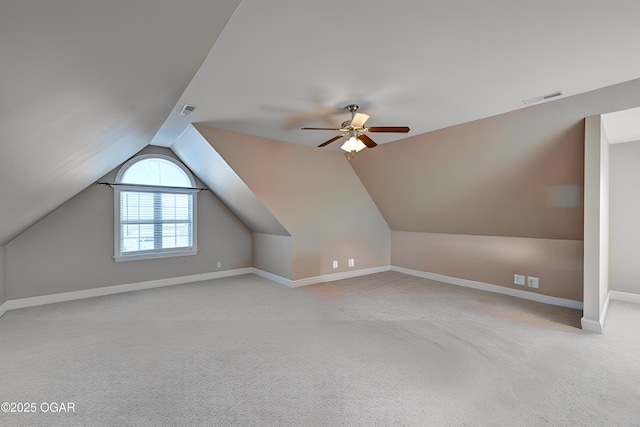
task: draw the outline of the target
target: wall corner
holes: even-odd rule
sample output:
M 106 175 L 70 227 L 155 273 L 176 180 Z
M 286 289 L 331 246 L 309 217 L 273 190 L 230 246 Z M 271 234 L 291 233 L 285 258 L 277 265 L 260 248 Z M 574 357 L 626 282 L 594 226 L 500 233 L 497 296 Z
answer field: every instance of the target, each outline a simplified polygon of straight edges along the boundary
M 5 250 L 6 246 L 0 246 L 0 318 L 6 311 L 6 291 L 5 276 L 6 278 L 5 269 L 6 271 L 5 264 Z

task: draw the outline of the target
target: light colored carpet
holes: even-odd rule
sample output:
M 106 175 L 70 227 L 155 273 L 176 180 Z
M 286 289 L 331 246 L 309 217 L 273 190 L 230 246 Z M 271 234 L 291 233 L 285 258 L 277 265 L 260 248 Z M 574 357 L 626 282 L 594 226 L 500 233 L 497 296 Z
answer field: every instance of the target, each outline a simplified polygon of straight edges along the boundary
M 250 275 L 10 311 L 0 321 L 0 402 L 73 402 L 76 413 L 0 413 L 1 426 L 194 426 L 201 425 L 330 426 L 350 425 L 537 426 L 640 426 L 640 306 L 613 301 L 604 336 L 579 330 L 581 312 L 453 286 L 392 272 L 386 273 L 293 289 Z

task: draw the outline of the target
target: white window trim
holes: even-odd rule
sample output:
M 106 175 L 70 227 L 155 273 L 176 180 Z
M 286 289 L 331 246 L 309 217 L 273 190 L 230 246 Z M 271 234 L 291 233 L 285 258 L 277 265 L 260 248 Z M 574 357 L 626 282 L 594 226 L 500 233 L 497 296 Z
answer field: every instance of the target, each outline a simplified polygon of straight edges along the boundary
M 192 194 L 192 246 L 187 249 L 177 249 L 155 250 L 145 253 L 143 251 L 130 254 L 122 254 L 120 244 L 121 240 L 120 211 L 120 201 L 121 191 L 150 191 L 150 186 L 137 186 L 133 184 L 120 183 L 122 176 L 131 165 L 140 161 L 151 158 L 158 158 L 170 161 L 181 168 L 190 180 L 192 187 L 195 187 L 195 179 L 188 169 L 174 158 L 168 156 L 157 154 L 145 154 L 131 159 L 124 164 L 117 173 L 115 182 L 119 184 L 113 186 L 114 194 L 114 254 L 113 258 L 117 262 L 174 257 L 190 256 L 198 254 L 197 237 L 197 194 L 200 189 L 188 189 L 177 187 L 169 187 L 157 186 L 158 189 L 166 188 L 170 192 L 188 194 Z
M 161 159 L 166 160 L 173 163 L 181 169 L 187 176 L 190 180 L 192 188 L 196 186 L 195 180 L 190 170 L 186 168 L 183 164 L 172 157 L 160 154 L 145 154 L 138 156 L 134 157 L 125 162 L 116 175 L 115 182 L 120 183 L 124 174 L 128 168 L 134 164 L 147 159 Z

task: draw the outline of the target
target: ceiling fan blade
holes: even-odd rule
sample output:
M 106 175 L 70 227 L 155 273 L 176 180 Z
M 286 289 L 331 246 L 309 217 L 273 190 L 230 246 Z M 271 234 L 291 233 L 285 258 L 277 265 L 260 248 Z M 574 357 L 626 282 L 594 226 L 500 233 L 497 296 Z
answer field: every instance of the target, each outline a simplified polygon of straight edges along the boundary
M 370 138 L 366 135 L 364 134 L 360 134 L 358 137 L 358 139 L 364 143 L 367 147 L 368 148 L 373 148 L 377 146 L 377 143 L 376 143 Z
M 333 128 L 315 127 L 301 127 L 301 130 L 327 130 L 336 131 L 340 131 L 343 129 L 339 128 Z
M 371 132 L 379 132 L 400 133 L 408 133 L 410 130 L 410 128 L 405 126 L 377 126 L 375 127 L 370 127 L 366 129 L 366 131 Z
M 319 147 L 323 147 L 347 135 L 342 134 L 330 139 L 319 145 L 317 146 Z
M 362 113 L 355 113 L 350 125 L 356 128 L 361 128 L 365 125 L 364 124 L 370 117 L 369 115 Z
M 299 127 L 314 120 L 327 120 L 336 115 L 344 112 L 342 108 L 337 108 L 333 106 L 320 105 L 308 110 L 300 111 L 289 116 L 284 123 L 284 129 L 294 129 Z

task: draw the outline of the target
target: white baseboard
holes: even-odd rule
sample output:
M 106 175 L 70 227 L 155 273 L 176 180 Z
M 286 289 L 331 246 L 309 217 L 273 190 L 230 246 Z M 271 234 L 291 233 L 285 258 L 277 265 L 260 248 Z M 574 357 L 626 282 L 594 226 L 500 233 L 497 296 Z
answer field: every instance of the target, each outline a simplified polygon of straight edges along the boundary
M 294 281 L 268 272 L 251 267 L 192 275 L 112 286 L 33 297 L 5 301 L 0 307 L 0 316 L 10 310 L 48 304 L 70 301 L 108 295 L 175 285 L 234 276 L 252 273 L 290 287 L 296 287 L 325 282 L 338 280 L 371 274 L 390 270 L 389 266 L 376 268 L 364 269 L 313 277 Z
M 581 317 L 581 323 L 582 329 L 588 331 L 596 333 L 603 333 L 604 328 L 606 321 L 608 313 L 611 298 L 611 292 L 609 292 L 606 297 L 605 302 L 603 308 L 600 313 L 598 320 L 589 319 L 585 317 Z
M 583 302 L 579 301 L 549 296 L 517 289 L 464 279 L 457 278 L 443 275 L 404 268 L 402 267 L 392 266 L 391 270 L 414 276 L 465 287 L 486 291 L 503 294 L 553 305 L 566 307 L 581 310 L 583 309 Z
M 584 317 L 581 319 L 582 329 L 597 333 L 603 333 L 604 328 L 608 314 L 610 302 L 612 300 L 622 301 L 640 304 L 640 294 L 635 294 L 617 291 L 609 291 L 606 298 L 605 304 L 601 313 L 599 321 L 588 319 Z
M 289 287 L 293 287 L 293 281 L 289 279 L 283 277 L 254 267 L 252 270 L 252 273 L 259 276 L 275 282 Z
M 581 327 L 583 330 L 595 333 L 601 334 L 603 330 L 603 326 L 600 322 L 583 317 L 582 319 L 581 317 Z
M 408 269 L 402 267 L 392 266 L 379 267 L 361 270 L 357 270 L 325 275 L 296 280 L 291 280 L 253 267 L 253 272 L 257 275 L 287 286 L 292 288 L 314 284 L 345 279 L 377 273 L 391 270 L 414 276 L 438 281 L 446 283 L 475 289 L 504 294 L 534 301 L 560 306 L 581 310 L 583 309 L 583 302 L 579 301 L 549 296 L 491 284 L 452 277 L 438 274 Z
M 293 287 L 300 287 L 319 283 L 335 281 L 378 273 L 388 271 L 390 272 L 391 266 L 385 266 L 381 267 L 377 267 L 365 269 L 345 271 L 346 272 L 335 273 L 301 279 L 293 281 Z
M 636 294 L 618 291 L 610 291 L 609 294 L 610 299 L 615 300 L 636 303 L 640 303 L 640 294 Z
M 366 269 L 354 270 L 296 280 L 292 280 L 252 267 L 214 272 L 119 285 L 12 300 L 8 300 L 0 306 L 0 317 L 10 310 L 34 306 L 75 300 L 154 288 L 234 276 L 252 273 L 265 278 L 292 288 L 368 275 L 392 270 L 406 274 L 460 286 L 509 295 L 544 303 L 578 309 L 583 309 L 583 302 L 548 296 L 520 290 L 479 282 L 394 266 L 385 266 Z M 640 302 L 640 295 L 611 291 L 611 298 L 629 301 Z M 588 330 L 597 329 L 601 332 L 603 326 L 598 322 L 583 318 L 583 328 Z M 605 316 L 607 311 L 602 311 Z
M 288 279 L 253 267 L 253 273 L 257 275 L 268 279 L 292 288 L 327 282 L 335 281 L 378 273 L 391 270 L 391 266 L 384 266 L 365 269 L 354 270 L 318 276 L 295 280 Z
M 238 269 L 219 271 L 172 278 L 163 279 L 119 285 L 110 286 L 84 290 L 11 300 L 6 301 L 1 307 L 7 306 L 5 311 L 28 307 L 75 300 L 128 292 L 161 287 L 234 276 L 252 273 L 252 267 Z

